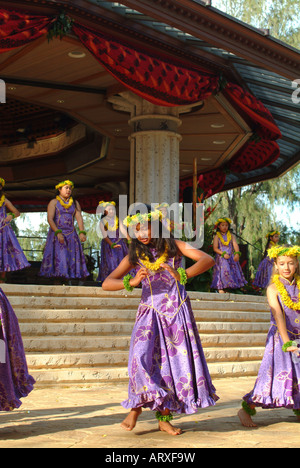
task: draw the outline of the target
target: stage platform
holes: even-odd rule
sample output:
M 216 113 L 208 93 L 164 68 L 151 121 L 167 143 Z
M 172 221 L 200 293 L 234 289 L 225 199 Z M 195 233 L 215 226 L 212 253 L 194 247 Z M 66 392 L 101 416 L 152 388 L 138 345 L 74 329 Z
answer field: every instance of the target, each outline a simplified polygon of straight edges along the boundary
M 8 297 L 17 315 L 20 325 L 29 368 L 39 387 L 47 386 L 86 385 L 110 382 L 127 382 L 127 363 L 131 334 L 141 293 L 139 288 L 130 293 L 126 291 L 112 292 L 103 291 L 101 287 L 3 284 L 1 286 Z M 257 375 L 265 344 L 269 324 L 270 314 L 265 297 L 244 295 L 207 293 L 189 292 L 194 313 L 208 365 L 212 378 L 227 378 Z

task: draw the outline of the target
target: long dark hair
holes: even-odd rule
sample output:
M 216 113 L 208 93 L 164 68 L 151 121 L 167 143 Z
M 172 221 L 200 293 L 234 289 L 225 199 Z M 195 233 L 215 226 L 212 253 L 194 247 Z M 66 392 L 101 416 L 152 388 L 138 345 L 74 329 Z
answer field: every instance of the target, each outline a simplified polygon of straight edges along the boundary
M 174 238 L 171 233 L 169 233 L 163 225 L 160 220 L 152 220 L 151 224 L 154 229 L 154 232 L 158 234 L 158 237 L 152 238 L 150 243 L 147 245 L 142 244 L 137 238 L 132 238 L 131 242 L 129 246 L 129 259 L 130 263 L 134 265 L 138 263 L 138 259 L 148 257 L 150 261 L 155 261 L 152 252 L 151 254 L 151 249 L 155 249 L 158 255 L 162 255 L 165 251 L 167 245 L 168 251 L 168 257 L 171 258 L 175 257 L 179 252 Z M 135 209 L 135 213 L 139 212 L 143 214 L 145 213 L 145 210 L 140 210 L 137 206 Z M 141 205 L 144 207 L 146 206 L 149 214 L 152 210 L 150 205 Z

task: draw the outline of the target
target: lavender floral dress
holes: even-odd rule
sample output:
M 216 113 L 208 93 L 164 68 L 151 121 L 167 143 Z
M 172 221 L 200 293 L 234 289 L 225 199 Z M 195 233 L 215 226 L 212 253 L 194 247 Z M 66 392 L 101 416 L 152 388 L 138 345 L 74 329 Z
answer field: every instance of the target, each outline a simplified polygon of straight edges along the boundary
M 22 339 L 17 318 L 4 292 L 0 288 L 0 316 L 1 320 L 0 333 L 0 411 L 10 411 L 21 406 L 20 398 L 25 397 L 33 390 L 33 386 L 35 382 L 33 378 L 29 375 L 24 351 Z
M 253 280 L 253 285 L 263 289 L 267 287 L 269 284 L 273 268 L 274 262 L 274 260 L 269 258 L 267 255 L 261 262 L 258 267 L 258 268 L 254 281 Z
M 7 216 L 6 207 L 4 203 L 0 209 L 0 271 L 2 272 L 6 271 L 7 272 L 19 270 L 30 267 L 30 263 L 27 260 L 13 230 L 12 230 L 11 226 L 4 221 Z
M 243 274 L 242 269 L 239 262 L 235 262 L 233 258 L 234 249 L 232 241 L 227 245 L 223 245 L 218 238 L 218 247 L 222 252 L 226 251 L 230 256 L 229 260 L 224 258 L 219 254 L 215 254 L 215 265 L 213 268 L 213 276 L 211 285 L 211 289 L 232 289 L 239 288 L 247 284 L 247 282 Z M 226 234 L 221 234 L 225 242 L 227 241 L 227 232 Z
M 249 404 L 265 408 L 276 408 L 283 407 L 293 409 L 300 409 L 300 393 L 299 389 L 300 381 L 300 358 L 289 352 L 283 352 L 282 349 L 283 342 L 276 325 L 273 315 L 271 313 L 271 326 L 267 335 L 266 348 L 255 385 L 252 391 L 243 397 L 244 400 Z M 293 310 L 284 305 L 279 294 L 279 300 L 285 317 L 288 334 L 291 340 L 296 341 L 300 346 L 300 310 Z M 285 286 L 289 295 L 294 302 L 298 302 L 299 291 L 295 283 L 291 284 L 283 279 L 279 279 Z
M 57 201 L 55 213 L 54 221 L 58 229 L 61 229 L 65 240 L 64 244 L 61 244 L 58 239 L 53 230 L 50 227 L 48 234 L 42 263 L 40 271 L 40 276 L 51 277 L 60 277 L 68 279 L 75 278 L 86 278 L 89 274 L 86 265 L 85 259 L 80 241 L 74 225 L 75 207 L 75 203 L 73 203 L 69 209 L 64 208 L 59 201 Z
M 116 243 L 121 247 L 112 249 L 105 239 L 102 239 L 101 244 L 101 252 L 99 274 L 97 280 L 103 282 L 107 277 L 110 273 L 116 269 L 123 259 L 128 253 L 128 246 L 125 238 L 119 238 L 119 228 L 117 228 L 115 232 L 115 237 L 111 237 L 108 230 L 108 236 L 112 243 Z M 114 225 L 114 219 L 108 221 L 109 225 Z
M 129 375 L 129 390 L 128 399 L 121 404 L 128 409 L 139 407 L 149 408 L 154 411 L 161 411 L 168 409 L 173 412 L 190 414 L 196 412 L 198 408 L 202 408 L 214 405 L 218 398 L 215 393 L 205 359 L 189 298 L 184 287 L 179 283 L 164 269 L 154 274 L 149 270 L 149 277 L 143 280 L 141 301 L 138 308 L 135 326 L 132 334 L 128 367 Z M 168 260 L 169 265 L 176 269 L 180 266 L 181 258 L 177 257 Z M 137 266 L 137 271 L 142 265 Z

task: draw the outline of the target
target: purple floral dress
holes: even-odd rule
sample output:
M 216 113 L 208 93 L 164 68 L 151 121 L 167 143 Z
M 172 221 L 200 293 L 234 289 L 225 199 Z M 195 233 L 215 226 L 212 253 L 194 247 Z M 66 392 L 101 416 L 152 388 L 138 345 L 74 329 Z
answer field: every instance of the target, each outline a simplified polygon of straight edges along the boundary
M 276 325 L 273 315 L 271 313 L 271 326 L 267 335 L 266 348 L 255 385 L 252 391 L 242 398 L 249 404 L 253 404 L 256 406 L 266 408 L 276 408 L 283 407 L 293 409 L 300 409 L 300 393 L 299 389 L 300 381 L 300 358 L 289 352 L 283 352 L 282 349 L 283 342 Z M 279 294 L 279 299 L 285 317 L 288 334 L 291 340 L 296 341 L 299 348 L 300 342 L 300 310 L 293 310 L 284 305 Z M 291 284 L 284 279 L 280 279 L 285 286 L 289 295 L 294 302 L 298 302 L 299 291 L 295 283 Z
M 0 333 L 0 411 L 10 411 L 21 406 L 20 398 L 26 397 L 33 389 L 34 379 L 29 375 L 21 335 L 17 318 L 4 292 L 0 288 L 0 316 L 1 320 Z
M 79 237 L 75 229 L 74 223 L 75 209 L 75 203 L 73 203 L 69 209 L 64 208 L 59 201 L 57 201 L 55 213 L 54 221 L 58 229 L 61 229 L 65 240 L 64 244 L 61 244 L 58 239 L 53 230 L 50 227 L 48 234 L 42 263 L 40 271 L 40 276 L 51 277 L 60 277 L 68 279 L 75 278 L 84 278 L 90 275 L 87 269 L 85 259 Z
M 108 236 L 112 243 L 116 243 L 121 246 L 118 248 L 112 249 L 105 239 L 102 239 L 101 244 L 101 252 L 99 274 L 97 280 L 103 282 L 111 272 L 115 270 L 123 259 L 128 253 L 128 246 L 125 238 L 119 238 L 119 228 L 117 228 L 115 232 L 115 237 L 111 237 L 108 230 Z M 114 219 L 112 220 L 108 220 L 109 224 L 114 224 Z
M 194 414 L 197 409 L 215 405 L 218 398 L 211 380 L 191 306 L 189 298 L 184 287 L 179 283 L 164 269 L 155 273 L 149 271 L 149 276 L 142 283 L 142 295 L 131 340 L 128 369 L 129 373 L 129 390 L 128 399 L 121 404 L 127 409 L 142 407 L 157 411 L 168 409 L 172 412 Z M 169 265 L 176 269 L 181 265 L 181 257 L 168 259 Z M 142 265 L 137 266 L 137 271 Z
M 4 203 L 0 209 L 0 271 L 2 272 L 6 271 L 7 272 L 19 270 L 26 268 L 31 266 L 27 260 L 13 230 L 12 230 L 11 226 L 4 221 L 7 216 L 6 207 Z
M 269 258 L 267 255 L 261 262 L 258 267 L 258 268 L 254 281 L 253 280 L 253 285 L 263 289 L 267 287 L 269 284 L 273 268 L 274 262 L 274 260 Z
M 213 268 L 213 276 L 211 285 L 211 289 L 234 289 L 239 288 L 247 284 L 247 282 L 243 274 L 242 269 L 239 262 L 235 262 L 233 258 L 234 249 L 232 241 L 226 246 L 221 243 L 220 239 L 218 239 L 218 247 L 222 252 L 226 251 L 230 256 L 229 260 L 224 258 L 219 254 L 215 254 L 215 265 Z M 227 232 L 226 234 L 221 234 L 225 242 L 227 241 Z

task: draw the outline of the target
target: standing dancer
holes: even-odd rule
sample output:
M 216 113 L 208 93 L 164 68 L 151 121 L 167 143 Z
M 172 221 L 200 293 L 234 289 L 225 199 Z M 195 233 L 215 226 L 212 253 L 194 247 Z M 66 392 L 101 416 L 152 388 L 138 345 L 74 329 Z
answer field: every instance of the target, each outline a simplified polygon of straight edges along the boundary
M 30 267 L 30 263 L 27 260 L 13 230 L 10 225 L 12 220 L 20 216 L 20 213 L 14 206 L 5 196 L 3 189 L 5 185 L 4 179 L 0 178 L 0 271 L 1 273 L 19 270 Z
M 299 421 L 300 419 L 300 392 L 299 388 L 300 376 L 300 352 L 299 348 L 300 340 L 300 285 L 299 266 L 300 246 L 275 246 L 268 250 L 268 256 L 274 260 L 274 273 L 267 291 L 268 302 L 271 310 L 271 326 L 268 332 L 265 351 L 256 382 L 252 391 L 243 397 L 242 409 L 238 413 L 241 423 L 247 427 L 257 427 L 251 418 L 257 413 L 254 407 L 271 408 L 286 408 L 293 409 Z
M 268 249 L 278 244 L 280 236 L 280 232 L 276 230 L 270 232 L 266 235 L 267 241 L 263 259 L 260 263 L 254 280 L 253 281 L 253 285 L 262 289 L 265 289 L 269 284 L 274 264 L 274 260 L 270 258 L 267 254 Z
M 0 379 L 0 411 L 10 411 L 21 406 L 20 398 L 24 398 L 33 390 L 33 386 L 35 382 L 33 378 L 29 375 L 26 361 L 22 339 L 17 318 L 12 307 L 2 289 L 0 289 Z
M 68 280 L 75 279 L 83 279 L 89 275 L 86 264 L 81 243 L 86 242 L 86 234 L 84 227 L 80 206 L 78 202 L 73 200 L 71 195 L 74 188 L 73 182 L 67 180 L 60 183 L 55 187 L 59 192 L 55 199 L 51 200 L 48 206 L 48 220 L 50 227 L 48 234 L 42 263 L 40 271 L 40 276 L 58 278 L 63 278 Z M 74 218 L 77 220 L 79 231 L 79 238 L 75 229 Z
M 134 237 L 129 247 L 129 255 L 125 257 L 117 269 L 108 276 L 101 287 L 106 290 L 120 290 L 125 288 L 130 291 L 142 282 L 142 294 L 132 335 L 129 358 L 129 398 L 121 404 L 131 411 L 120 426 L 129 432 L 134 428 L 143 407 L 156 412 L 160 430 L 175 436 L 182 433 L 181 429 L 171 425 L 172 416 L 171 412 L 191 414 L 202 408 L 214 405 L 218 398 L 210 377 L 190 302 L 184 286 L 188 278 L 198 275 L 212 267 L 214 262 L 211 257 L 181 241 L 175 241 L 167 232 L 165 236 L 161 221 L 161 214 L 147 206 L 148 213 L 129 216 L 124 220 L 125 226 L 134 227 Z M 180 267 L 183 254 L 197 262 L 186 270 Z M 127 273 L 135 266 L 137 272 L 134 278 Z M 153 233 L 159 233 L 158 238 L 153 238 Z
M 217 232 L 214 237 L 213 244 L 213 249 L 216 254 L 215 261 L 215 265 L 213 271 L 213 277 L 211 287 L 213 289 L 217 289 L 219 293 L 225 293 L 224 289 L 233 289 L 240 288 L 246 284 L 247 282 L 243 274 L 239 261 L 241 253 L 235 238 L 229 230 L 229 227 L 232 222 L 230 218 L 218 218 L 216 225 Z
M 100 222 L 100 228 L 103 238 L 101 242 L 101 251 L 99 275 L 97 281 L 103 282 L 110 273 L 115 270 L 122 260 L 128 253 L 128 249 L 127 240 L 124 238 L 120 238 L 120 233 L 119 220 L 116 214 L 116 205 L 114 201 L 109 202 L 101 201 L 98 205 L 104 210 L 103 217 Z

